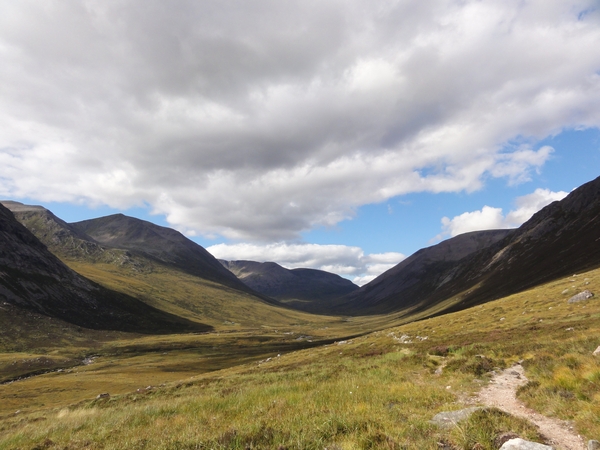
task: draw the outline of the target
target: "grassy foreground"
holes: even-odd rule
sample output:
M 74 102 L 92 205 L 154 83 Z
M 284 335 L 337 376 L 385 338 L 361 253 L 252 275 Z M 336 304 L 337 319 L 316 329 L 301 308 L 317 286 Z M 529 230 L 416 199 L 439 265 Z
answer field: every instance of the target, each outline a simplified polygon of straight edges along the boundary
M 223 333 L 210 335 L 214 345 L 205 341 L 205 354 L 188 346 L 190 337 L 162 336 L 159 341 L 149 337 L 112 341 L 112 356 L 104 356 L 80 371 L 77 379 L 86 373 L 104 382 L 95 392 L 106 391 L 113 395 L 95 400 L 93 395 L 74 397 L 75 373 L 55 373 L 0 386 L 0 398 L 5 405 L 18 385 L 37 383 L 47 391 L 47 401 L 17 414 L 18 398 L 2 415 L 0 423 L 0 449 L 100 449 L 147 448 L 172 449 L 382 449 L 497 448 L 494 440 L 501 432 L 513 431 L 528 439 L 541 440 L 533 426 L 495 410 L 482 411 L 455 429 L 440 429 L 428 421 L 439 411 L 463 408 L 489 379 L 490 371 L 522 360 L 530 381 L 518 394 L 528 405 L 541 412 L 572 421 L 577 431 L 589 439 L 600 437 L 600 358 L 591 355 L 600 342 L 600 299 L 596 297 L 580 303 L 567 304 L 568 297 L 584 289 L 600 293 L 600 269 L 561 280 L 478 307 L 308 349 L 261 354 L 257 349 L 246 361 L 239 356 L 272 343 L 286 335 L 289 343 L 297 341 L 280 330 L 235 337 Z M 223 363 L 223 370 L 202 371 L 200 359 L 228 354 L 233 359 L 240 358 L 236 366 L 231 359 Z M 118 388 L 121 379 L 131 377 L 140 387 L 124 392 Z M 163 369 L 168 376 L 145 383 Z M 169 372 L 175 364 L 182 372 Z

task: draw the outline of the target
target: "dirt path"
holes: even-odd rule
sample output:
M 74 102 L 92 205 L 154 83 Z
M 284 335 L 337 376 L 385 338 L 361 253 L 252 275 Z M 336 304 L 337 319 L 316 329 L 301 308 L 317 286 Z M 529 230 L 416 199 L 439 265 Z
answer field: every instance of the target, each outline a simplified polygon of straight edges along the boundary
M 581 450 L 587 448 L 582 438 L 574 432 L 567 422 L 557 419 L 544 416 L 526 407 L 522 402 L 517 399 L 515 394 L 518 387 L 525 384 L 527 380 L 522 366 L 518 364 L 494 376 L 489 385 L 481 390 L 478 396 L 479 402 L 489 406 L 496 407 L 515 416 L 524 418 L 538 426 L 541 434 L 556 448 L 562 450 Z

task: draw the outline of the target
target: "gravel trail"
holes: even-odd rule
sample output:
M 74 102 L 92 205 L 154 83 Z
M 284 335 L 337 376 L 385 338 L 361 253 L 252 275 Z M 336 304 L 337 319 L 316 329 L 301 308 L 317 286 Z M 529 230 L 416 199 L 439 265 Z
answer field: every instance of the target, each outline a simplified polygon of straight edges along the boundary
M 568 423 L 559 419 L 544 416 L 528 408 L 516 398 L 516 390 L 528 381 L 521 365 L 517 364 L 495 375 L 490 384 L 480 391 L 478 397 L 479 402 L 491 407 L 495 407 L 515 416 L 524 418 L 538 426 L 541 434 L 546 438 L 551 445 L 560 450 L 583 450 L 587 448 L 581 436 L 577 435 Z

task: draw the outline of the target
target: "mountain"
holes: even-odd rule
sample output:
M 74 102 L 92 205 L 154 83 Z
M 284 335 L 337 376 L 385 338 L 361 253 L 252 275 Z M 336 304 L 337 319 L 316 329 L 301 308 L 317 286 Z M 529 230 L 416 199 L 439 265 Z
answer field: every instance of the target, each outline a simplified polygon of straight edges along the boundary
M 441 287 L 453 277 L 457 268 L 457 262 L 468 256 L 478 252 L 503 239 L 514 230 L 487 230 L 463 234 L 444 241 L 438 244 L 418 251 L 344 299 L 352 310 L 373 310 L 378 313 L 389 312 L 413 306 L 423 301 L 424 296 Z
M 69 224 L 72 228 L 91 237 L 95 242 L 108 247 L 128 250 L 134 254 L 141 254 L 192 275 L 224 285 L 241 291 L 254 293 L 218 262 L 210 253 L 200 246 L 173 229 L 159 226 L 146 221 L 120 214 L 108 216 Z
M 448 312 L 462 309 L 515 293 L 555 279 L 586 270 L 600 267 L 600 177 L 574 190 L 564 199 L 546 206 L 518 229 L 511 231 L 496 231 L 480 232 L 459 236 L 419 252 L 383 274 L 347 298 L 341 308 L 354 314 L 375 314 L 413 308 L 413 312 L 428 309 L 446 303 L 438 312 Z M 455 256 L 447 259 L 444 248 L 456 247 L 464 250 L 450 252 Z M 471 240 L 471 245 L 463 245 Z M 431 258 L 427 255 L 438 255 Z
M 18 220 L 46 245 L 51 252 L 79 274 L 111 290 L 131 296 L 155 308 L 183 318 L 219 327 L 226 323 L 252 326 L 265 323 L 290 323 L 298 320 L 297 312 L 275 300 L 254 291 L 239 280 L 204 249 L 175 231 L 133 218 L 118 215 L 84 222 L 85 226 L 107 243 L 100 242 L 85 232 L 81 225 L 66 223 L 44 207 L 26 205 L 16 202 L 4 201 Z
M 350 281 L 339 276 L 325 271 L 301 268 L 295 269 L 287 269 L 273 262 L 267 262 L 263 263 L 251 261 L 228 261 L 220 260 L 221 264 L 229 270 L 248 286 L 260 293 L 281 301 L 297 309 L 312 310 L 319 306 L 332 300 L 358 290 L 357 286 Z
M 150 263 L 140 258 L 134 258 L 131 253 L 125 250 L 103 246 L 88 235 L 54 215 L 50 210 L 38 205 L 26 205 L 18 202 L 2 200 L 0 203 L 9 209 L 18 221 L 36 236 L 54 254 L 64 259 L 83 259 L 98 262 L 113 263 L 122 266 L 130 266 L 139 271 L 150 271 L 152 268 Z
M 18 221 L 24 225 L 55 254 L 64 259 L 82 259 L 87 261 L 111 263 L 131 267 L 138 271 L 152 272 L 153 261 L 173 267 L 195 276 L 244 291 L 249 291 L 248 287 L 227 270 L 208 252 L 204 248 L 172 229 L 155 225 L 149 222 L 119 214 L 68 224 L 43 206 L 27 205 L 12 201 L 2 201 L 1 203 L 13 212 Z
M 48 250 L 46 246 L 21 224 L 5 206 L 0 205 L 0 294 L 0 299 L 9 304 L 88 328 L 160 333 L 165 332 L 208 331 L 211 327 L 165 313 L 129 296 L 106 289 L 81 276 L 69 268 Z

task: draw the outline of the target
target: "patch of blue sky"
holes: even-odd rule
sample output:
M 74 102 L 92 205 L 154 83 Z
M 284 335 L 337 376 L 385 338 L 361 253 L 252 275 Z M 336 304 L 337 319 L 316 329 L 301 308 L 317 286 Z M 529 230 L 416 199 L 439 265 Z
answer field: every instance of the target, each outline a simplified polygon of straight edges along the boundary
M 366 205 L 359 208 L 355 217 L 330 228 L 321 227 L 302 234 L 304 241 L 319 244 L 341 244 L 361 247 L 367 253 L 399 252 L 409 255 L 420 249 L 438 243 L 435 239 L 442 230 L 441 218 L 446 217 L 452 218 L 466 212 L 480 210 L 485 206 L 502 208 L 504 215 L 516 208 L 515 201 L 518 197 L 530 194 L 539 188 L 555 191 L 569 191 L 600 176 L 600 130 L 596 128 L 575 130 L 571 129 L 531 144 L 535 150 L 547 145 L 554 148 L 553 156 L 537 171 L 531 170 L 530 180 L 517 184 L 510 184 L 506 178 L 485 177 L 483 188 L 473 192 L 441 193 L 413 193 L 393 198 L 379 204 Z M 524 142 L 520 139 L 515 139 L 506 146 L 512 148 Z
M 549 145 L 555 149 L 553 156 L 542 168 L 540 175 L 536 177 L 539 183 L 554 191 L 563 190 L 568 192 L 577 187 L 600 176 L 600 129 L 596 128 L 566 130 L 554 136 L 549 137 L 539 142 L 538 147 Z

